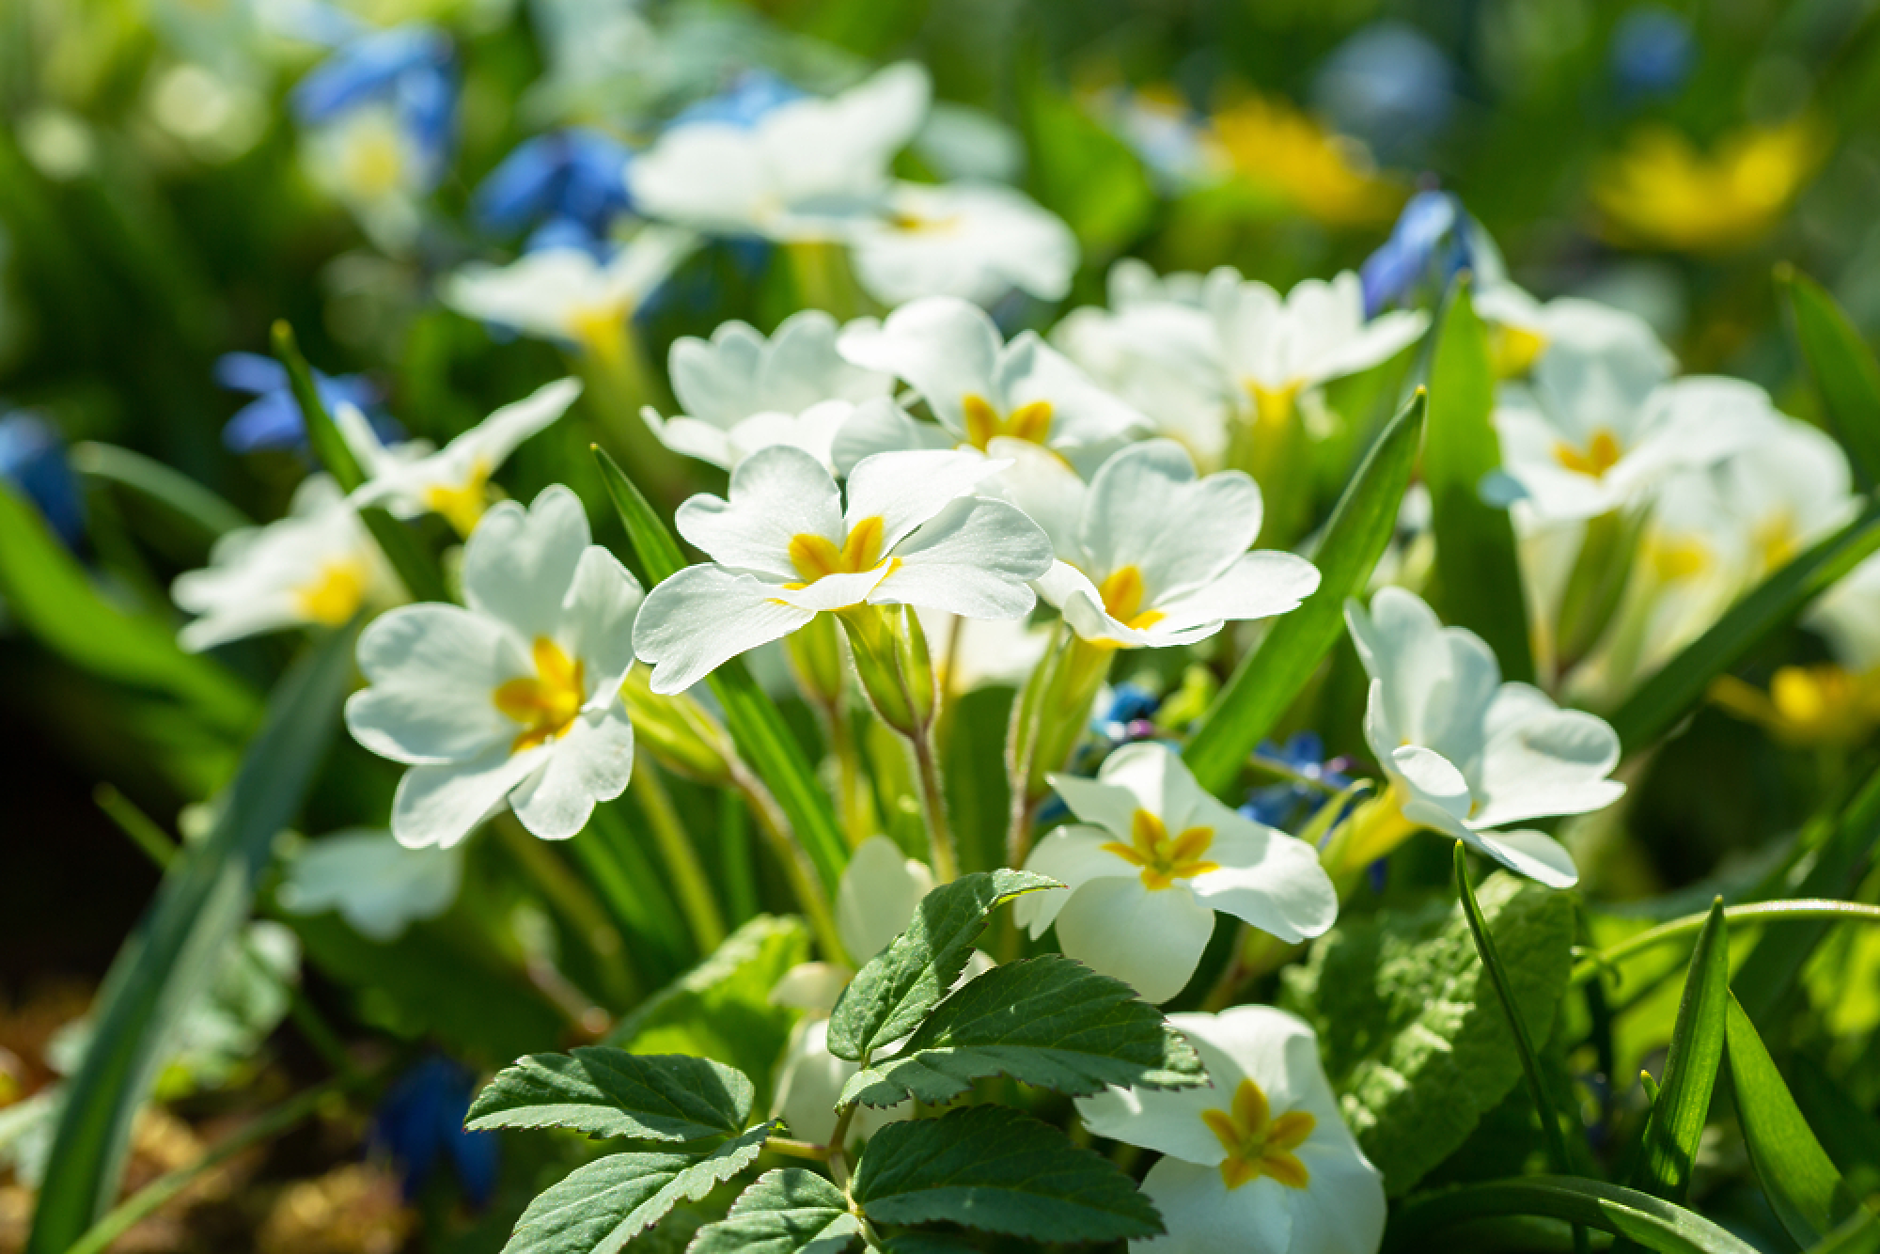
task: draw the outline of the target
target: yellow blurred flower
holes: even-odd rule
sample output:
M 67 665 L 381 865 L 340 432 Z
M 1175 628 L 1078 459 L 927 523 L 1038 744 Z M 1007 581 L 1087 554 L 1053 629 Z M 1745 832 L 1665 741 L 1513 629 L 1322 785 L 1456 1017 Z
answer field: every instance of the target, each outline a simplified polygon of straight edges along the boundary
M 1391 221 L 1405 198 L 1405 188 L 1378 174 L 1367 150 L 1357 141 L 1333 132 L 1283 100 L 1250 96 L 1216 110 L 1212 119 L 1214 130 L 1237 175 L 1248 184 L 1274 194 L 1320 222 L 1336 226 L 1360 226 Z
M 1622 151 L 1606 160 L 1596 176 L 1591 193 L 1604 218 L 1603 232 L 1617 244 L 1695 252 L 1725 251 L 1751 244 L 1773 229 L 1827 154 L 1826 132 L 1810 118 L 1799 117 L 1776 126 L 1746 128 L 1723 138 L 1709 154 L 1701 152 L 1683 134 L 1659 125 L 1636 131 Z
M 1730 713 L 1760 725 L 1788 744 L 1807 747 L 1856 744 L 1880 725 L 1880 669 L 1855 674 L 1830 662 L 1809 666 L 1784 666 L 1775 673 L 1767 693 L 1731 675 L 1720 676 L 1711 686 L 1710 699 Z

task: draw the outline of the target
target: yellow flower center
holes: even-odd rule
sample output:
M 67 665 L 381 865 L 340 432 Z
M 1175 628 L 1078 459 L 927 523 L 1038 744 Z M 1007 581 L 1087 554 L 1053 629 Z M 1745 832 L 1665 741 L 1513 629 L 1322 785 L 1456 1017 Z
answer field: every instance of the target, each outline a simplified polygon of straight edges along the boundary
M 1555 442 L 1554 453 L 1556 461 L 1568 470 L 1601 480 L 1623 457 L 1623 449 L 1618 439 L 1609 429 L 1603 427 L 1596 430 L 1585 448 L 1581 449 L 1564 441 Z
M 1292 382 L 1272 390 L 1250 380 L 1244 384 L 1254 404 L 1254 425 L 1273 433 L 1281 430 L 1292 420 L 1301 386 L 1299 382 Z
M 1052 426 L 1053 406 L 1049 400 L 1037 400 L 1020 406 L 1003 416 L 984 398 L 976 394 L 968 394 L 962 401 L 968 443 L 984 451 L 992 438 L 1003 436 L 1041 445 L 1045 444 Z
M 1140 876 L 1145 887 L 1154 892 L 1170 888 L 1175 880 L 1188 878 L 1219 869 L 1219 864 L 1202 859 L 1212 844 L 1213 828 L 1199 826 L 1191 827 L 1171 838 L 1161 817 L 1139 808 L 1133 815 L 1131 841 L 1126 843 L 1115 841 L 1104 843 L 1101 848 L 1140 868 Z
M 1771 572 L 1784 565 L 1793 557 L 1799 548 L 1800 535 L 1790 511 L 1779 510 L 1757 522 L 1752 534 L 1752 542 L 1764 572 Z
M 1675 538 L 1646 543 L 1646 556 L 1658 578 L 1667 583 L 1682 581 L 1702 573 L 1710 565 L 1710 551 L 1701 541 L 1693 538 Z
M 961 215 L 955 214 L 938 217 L 923 217 L 910 213 L 897 211 L 888 216 L 888 223 L 895 230 L 912 234 L 939 234 L 958 230 L 962 222 Z
M 625 303 L 576 306 L 567 316 L 567 329 L 569 338 L 604 365 L 617 368 L 626 365 L 631 348 L 627 328 L 630 309 Z
M 1532 368 L 1547 345 L 1547 339 L 1540 333 L 1524 328 L 1498 323 L 1490 326 L 1488 335 L 1491 369 L 1497 379 L 1510 379 L 1525 376 Z
M 1165 614 L 1159 610 L 1141 608 L 1147 591 L 1139 568 L 1134 565 L 1126 565 L 1114 571 L 1103 581 L 1098 590 L 1107 614 L 1127 627 L 1137 630 L 1147 629 L 1164 618 Z
M 584 701 L 584 665 L 579 659 L 570 659 L 555 642 L 545 637 L 536 638 L 532 652 L 537 676 L 512 679 L 496 687 L 492 698 L 498 710 L 524 727 L 512 743 L 513 753 L 556 739 L 577 718 Z
M 884 564 L 881 553 L 885 524 L 880 516 L 869 516 L 858 521 L 849 531 L 840 547 L 821 534 L 801 533 L 791 539 L 787 553 L 803 582 L 783 585 L 792 590 L 803 588 L 828 575 L 860 573 L 877 569 Z M 890 559 L 890 574 L 899 559 Z
M 487 487 L 490 469 L 486 461 L 478 458 L 467 476 L 459 485 L 433 485 L 425 490 L 424 501 L 426 507 L 442 516 L 461 537 L 468 538 L 483 514 L 488 496 Z
M 390 124 L 366 123 L 356 127 L 350 135 L 343 157 L 342 176 L 345 185 L 363 200 L 374 200 L 393 192 L 400 183 L 404 167 L 403 147 L 394 128 Z
M 363 601 L 368 577 L 363 563 L 355 558 L 326 562 L 313 579 L 294 591 L 302 613 L 308 620 L 331 626 L 339 626 L 350 620 Z
M 1228 1154 L 1219 1167 L 1226 1188 L 1232 1192 L 1262 1176 L 1269 1176 L 1285 1186 L 1303 1190 L 1309 1185 L 1309 1171 L 1293 1151 L 1303 1144 L 1316 1127 L 1316 1118 L 1307 1111 L 1292 1111 L 1273 1119 L 1267 1097 L 1251 1078 L 1243 1079 L 1236 1090 L 1229 1109 L 1209 1109 L 1200 1116 Z

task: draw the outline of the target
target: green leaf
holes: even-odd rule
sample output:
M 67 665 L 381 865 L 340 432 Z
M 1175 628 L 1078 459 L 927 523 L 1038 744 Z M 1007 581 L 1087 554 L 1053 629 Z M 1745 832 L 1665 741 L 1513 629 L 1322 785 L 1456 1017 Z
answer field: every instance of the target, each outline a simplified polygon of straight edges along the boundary
M 1874 1223 L 1871 1214 L 1864 1212 L 1852 1217 L 1816 1244 L 1808 1247 L 1807 1254 L 1880 1254 L 1880 1224 Z
M 896 1055 L 851 1077 L 839 1104 L 894 1105 L 911 1096 L 928 1103 L 945 1103 L 970 1088 L 972 1080 L 997 1074 L 1076 1097 L 1096 1093 L 1106 1086 L 1163 1088 L 1207 1083 L 1198 1054 L 1155 1008 L 1140 1000 L 1129 986 L 1057 954 L 1001 965 L 973 980 L 942 1002 Z
M 1521 1066 L 1505 1015 L 1489 983 L 1460 905 L 1433 904 L 1414 911 L 1382 911 L 1368 918 L 1349 918 L 1315 942 L 1305 962 L 1286 969 L 1281 1004 L 1304 1017 L 1318 1033 L 1325 1064 L 1347 1120 L 1393 1195 L 1401 1195 L 1464 1143 L 1484 1113 L 1496 1106 L 1520 1078 Z M 1509 976 L 1513 1001 L 1537 1038 L 1545 1040 L 1568 979 L 1574 924 L 1569 896 L 1498 871 L 1482 882 L 1475 894 L 1490 936 Z
M 686 1254 L 838 1254 L 850 1248 L 861 1233 L 861 1222 L 849 1211 L 846 1196 L 829 1181 L 807 1169 L 787 1168 L 767 1172 L 736 1200 L 725 1219 L 700 1229 Z
M 1717 622 L 1635 690 L 1610 720 L 1627 755 L 1635 754 L 1671 731 L 1704 697 L 1712 681 L 1738 663 L 1770 635 L 1793 619 L 1813 598 L 1880 547 L 1880 502 L 1875 502 L 1837 532 L 1820 541 L 1766 578 L 1755 590 L 1732 606 Z
M 771 698 L 757 685 L 742 662 L 734 658 L 720 666 L 707 678 L 740 753 L 774 794 L 826 888 L 833 892 L 847 863 L 848 847 L 838 827 L 830 799 Z M 608 454 L 596 445 L 592 450 L 599 463 L 603 480 L 650 582 L 656 585 L 687 565 L 675 539 L 643 495 Z
M 751 1081 L 737 1070 L 708 1059 L 683 1055 L 637 1055 L 609 1046 L 589 1046 L 564 1054 L 533 1054 L 500 1071 L 480 1093 L 467 1113 L 465 1126 L 470 1129 L 566 1127 L 598 1137 L 680 1142 L 735 1135 L 746 1126 L 755 1096 Z
M 1791 1237 L 1803 1247 L 1825 1239 L 1862 1207 L 1808 1126 L 1756 1030 L 1740 1005 L 1726 993 L 1727 1053 L 1741 1127 L 1755 1171 L 1773 1211 Z M 1868 1214 L 1867 1224 L 1880 1228 L 1880 1220 Z
M 1631 1184 L 1645 1192 L 1676 1202 L 1684 1201 L 1723 1054 L 1725 1007 L 1728 1000 L 1728 945 L 1721 897 L 1715 900 L 1693 950 L 1661 1080 L 1644 1133 L 1642 1154 L 1634 1170 Z
M 1473 630 L 1493 648 L 1507 680 L 1533 682 L 1526 605 L 1509 512 L 1484 504 L 1479 491 L 1482 480 L 1502 464 L 1498 439 L 1491 421 L 1495 387 L 1486 328 L 1474 311 L 1466 278 L 1455 284 L 1442 320 L 1430 372 L 1428 414 L 1422 454 L 1422 476 L 1431 496 L 1438 597 L 1433 598 L 1444 622 Z
M 847 987 L 832 1013 L 828 1033 L 829 1048 L 837 1057 L 857 1060 L 910 1033 L 960 977 L 975 940 L 985 927 L 991 910 L 1007 899 L 1028 892 L 1063 887 L 1056 881 L 1033 873 L 1005 869 L 966 875 L 927 894 L 906 930 L 864 966 Z
M 154 503 L 198 531 L 205 540 L 213 540 L 228 532 L 254 524 L 239 509 L 191 478 L 155 460 L 125 448 L 106 443 L 86 442 L 73 446 L 70 457 L 74 468 L 86 476 L 125 488 Z
M 98 993 L 95 1032 L 83 1062 L 70 1079 L 27 1249 L 32 1254 L 60 1254 L 103 1214 L 115 1196 L 128 1147 L 132 1120 L 155 1080 L 180 1015 L 214 977 L 222 956 L 245 922 L 278 833 L 294 820 L 338 722 L 340 705 L 352 675 L 352 630 L 333 632 L 308 652 L 278 684 L 265 722 L 246 754 L 209 837 L 178 855 L 147 912 L 120 951 Z
M 1868 1196 L 1880 1187 L 1880 1122 L 1809 1057 L 1797 1054 L 1791 1057 L 1791 1093 L 1831 1158 L 1858 1196 Z
M 1880 364 L 1831 295 L 1812 279 L 1785 265 L 1777 267 L 1776 280 L 1787 296 L 1792 330 L 1832 425 L 1849 452 L 1860 483 L 1867 488 L 1880 481 Z
M 1126 247 L 1154 213 L 1158 200 L 1139 160 L 1126 144 L 1089 115 L 1073 98 L 1047 86 L 1048 79 L 1042 73 L 1021 79 L 1033 85 L 1023 96 L 1022 122 L 1028 134 L 1029 189 L 1039 203 L 1059 215 L 1076 234 L 1087 256 L 1113 253 Z
M 683 1201 L 697 1201 L 756 1161 L 772 1126 L 763 1123 L 705 1157 L 671 1153 L 620 1153 L 586 1164 L 535 1198 L 521 1216 L 502 1254 L 613 1254 L 637 1235 L 656 1224 Z
M 884 1238 L 880 1248 L 890 1254 L 972 1254 L 980 1248 L 963 1236 L 947 1232 L 913 1230 Z
M 978 1106 L 956 1110 L 939 1119 L 892 1123 L 873 1136 L 857 1168 L 851 1191 L 869 1220 L 897 1225 L 949 1221 L 968 1227 L 1056 1243 L 1123 1240 L 1161 1233 L 1159 1213 L 1128 1177 L 1104 1156 L 1072 1146 L 1057 1129 L 1002 1106 Z
M 1661 1254 L 1754 1254 L 1754 1248 L 1718 1226 L 1677 1205 L 1634 1190 L 1579 1177 L 1536 1176 L 1465 1187 L 1413 1198 L 1393 1214 L 1386 1248 L 1395 1252 L 1434 1248 L 1433 1234 L 1454 1224 L 1501 1216 L 1540 1216 L 1596 1228 L 1633 1241 Z
M 1399 506 L 1415 462 L 1424 422 L 1425 394 L 1419 390 L 1384 429 L 1340 499 L 1311 558 L 1321 571 L 1321 585 L 1299 608 L 1274 620 L 1257 646 L 1246 656 L 1202 719 L 1183 753 L 1183 759 L 1207 790 L 1222 796 L 1235 782 L 1247 758 L 1274 727 L 1344 631 L 1343 606 L 1346 597 L 1360 595 L 1395 529 Z

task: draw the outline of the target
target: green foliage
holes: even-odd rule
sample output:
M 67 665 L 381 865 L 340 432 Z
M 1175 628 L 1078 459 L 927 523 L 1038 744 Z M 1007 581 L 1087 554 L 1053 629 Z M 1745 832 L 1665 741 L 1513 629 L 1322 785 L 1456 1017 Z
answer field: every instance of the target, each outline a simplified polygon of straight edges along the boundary
M 1121 140 L 1093 119 L 1069 97 L 1040 83 L 1025 95 L 1023 116 L 1031 155 L 1030 189 L 1039 202 L 1063 218 L 1087 251 L 1101 256 L 1124 248 L 1155 211 L 1157 200 L 1139 161 Z
M 1390 911 L 1341 923 L 1314 943 L 1305 963 L 1285 971 L 1282 1004 L 1305 1018 L 1318 1032 L 1327 1072 L 1363 1150 L 1382 1172 L 1391 1195 L 1401 1195 L 1464 1142 L 1482 1115 L 1502 1099 L 1522 1073 L 1510 1028 L 1480 963 L 1461 906 L 1432 905 L 1412 911 Z M 1508 973 L 1513 1002 L 1538 1038 L 1545 1040 L 1569 976 L 1572 912 L 1567 896 L 1498 871 L 1476 890 L 1482 915 Z
M 838 1057 L 857 1061 L 911 1032 L 961 975 L 974 942 L 985 927 L 992 908 L 1021 893 L 1063 887 L 1054 880 L 1032 873 L 1006 869 L 969 874 L 926 895 L 908 928 L 861 969 L 844 992 L 831 1017 L 828 1034 L 829 1049 Z
M 1880 364 L 1832 296 L 1812 279 L 1785 265 L 1777 267 L 1776 279 L 1787 298 L 1791 328 L 1834 429 L 1847 449 L 1859 481 L 1869 488 L 1880 479 Z
M 747 1123 L 755 1096 L 751 1082 L 739 1071 L 708 1059 L 681 1055 L 635 1055 L 611 1046 L 577 1047 L 571 1054 L 534 1054 L 499 1072 L 478 1096 L 468 1112 L 465 1126 L 471 1129 L 565 1127 L 600 1137 L 666 1142 L 687 1142 L 739 1133 Z
M 999 966 L 975 979 L 941 1003 L 894 1056 L 857 1073 L 844 1089 L 841 1104 L 892 1105 L 910 1098 L 941 1104 L 966 1091 L 975 1079 L 998 1074 L 1074 1096 L 1093 1094 L 1107 1086 L 1160 1088 L 1206 1083 L 1199 1056 L 1153 1007 L 1137 998 L 1129 986 L 1056 954 Z
M 1715 900 L 1694 948 L 1662 1074 L 1644 1134 L 1643 1151 L 1633 1173 L 1633 1186 L 1669 1201 L 1684 1201 L 1724 1050 L 1725 1008 L 1728 999 L 1728 946 L 1721 898 Z
M 1072 1146 L 1057 1129 L 1004 1107 L 980 1106 L 956 1110 L 939 1119 L 891 1124 L 876 1134 L 858 1166 L 852 1193 L 871 1222 L 915 1224 L 948 1221 L 972 1228 L 1056 1243 L 1119 1240 L 1150 1236 L 1162 1230 L 1156 1210 L 1123 1172 L 1103 1156 Z
M 239 528 L 252 525 L 252 520 L 228 502 L 193 479 L 149 457 L 115 445 L 88 442 L 72 449 L 72 465 L 87 477 L 121 487 L 150 502 L 197 532 L 202 540 L 212 540 Z
M 1399 507 L 1414 465 L 1424 423 L 1426 397 L 1420 390 L 1384 429 L 1336 506 L 1311 557 L 1322 575 L 1318 589 L 1301 606 L 1271 624 L 1257 646 L 1246 655 L 1183 751 L 1183 758 L 1203 787 L 1225 797 L 1247 757 L 1272 730 L 1342 635 L 1344 600 L 1363 591 L 1395 528 Z
M 1603 1230 L 1663 1254 L 1754 1254 L 1755 1248 L 1724 1229 L 1675 1204 L 1633 1190 L 1580 1177 L 1536 1176 L 1465 1187 L 1421 1196 L 1397 1211 L 1386 1248 L 1394 1252 L 1429 1248 L 1435 1232 L 1454 1224 L 1503 1216 L 1541 1216 Z
M 767 1172 L 737 1199 L 724 1219 L 700 1229 L 687 1254 L 837 1254 L 851 1247 L 861 1232 L 860 1221 L 849 1211 L 847 1197 L 828 1181 L 805 1168 L 788 1168 Z

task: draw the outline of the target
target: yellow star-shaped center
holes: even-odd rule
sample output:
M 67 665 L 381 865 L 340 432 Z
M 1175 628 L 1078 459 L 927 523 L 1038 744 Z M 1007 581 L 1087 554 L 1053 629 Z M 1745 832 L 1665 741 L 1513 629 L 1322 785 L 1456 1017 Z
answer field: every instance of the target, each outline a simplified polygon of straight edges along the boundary
M 1203 859 L 1212 844 L 1214 833 L 1212 828 L 1201 826 L 1189 827 L 1171 838 L 1163 819 L 1140 807 L 1133 815 L 1131 839 L 1128 843 L 1113 840 L 1100 847 L 1139 868 L 1143 884 L 1152 892 L 1170 888 L 1176 879 L 1185 879 L 1218 869 L 1220 864 Z
M 1585 448 L 1577 447 L 1563 440 L 1555 443 L 1554 450 L 1555 460 L 1565 469 L 1601 480 L 1620 460 L 1624 451 L 1618 439 L 1611 430 L 1601 427 L 1593 433 Z
M 972 446 L 983 451 L 994 437 L 1013 438 L 1040 445 L 1045 445 L 1051 430 L 1054 411 L 1050 400 L 1037 400 L 1016 407 L 1007 414 L 1002 414 L 986 399 L 976 394 L 967 394 L 962 401 L 967 439 Z
M 538 636 L 531 650 L 537 675 L 509 680 L 495 688 L 493 699 L 498 711 L 523 726 L 510 747 L 514 753 L 548 742 L 561 735 L 578 716 L 584 701 L 584 662 L 570 658 L 553 640 Z
M 1228 1154 L 1219 1167 L 1226 1189 L 1233 1191 L 1262 1176 L 1268 1176 L 1288 1187 L 1305 1190 L 1309 1182 L 1309 1171 L 1294 1153 L 1316 1127 L 1316 1118 L 1307 1111 L 1292 1111 L 1273 1118 L 1267 1097 L 1256 1082 L 1247 1077 L 1238 1085 L 1229 1108 L 1202 1111 L 1201 1118 Z

